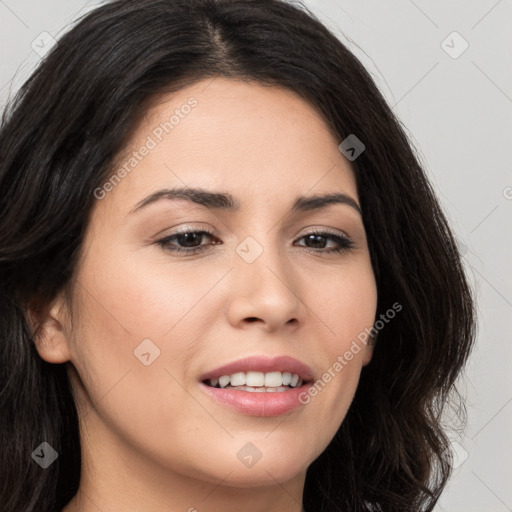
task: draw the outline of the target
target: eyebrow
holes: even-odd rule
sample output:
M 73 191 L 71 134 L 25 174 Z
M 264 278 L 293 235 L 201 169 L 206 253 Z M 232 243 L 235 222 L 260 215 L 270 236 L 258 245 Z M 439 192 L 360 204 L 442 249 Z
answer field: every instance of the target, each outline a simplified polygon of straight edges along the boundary
M 163 189 L 153 193 L 139 202 L 130 212 L 130 214 L 137 212 L 151 204 L 162 199 L 173 200 L 184 200 L 216 210 L 232 211 L 236 211 L 240 209 L 240 203 L 235 197 L 228 193 L 224 192 L 212 192 L 205 189 L 198 188 L 182 187 L 183 188 Z M 297 197 L 291 209 L 292 213 L 321 209 L 333 204 L 344 204 L 350 206 L 362 215 L 361 209 L 355 200 L 351 197 L 343 193 L 328 193 L 328 194 L 308 196 L 301 196 Z

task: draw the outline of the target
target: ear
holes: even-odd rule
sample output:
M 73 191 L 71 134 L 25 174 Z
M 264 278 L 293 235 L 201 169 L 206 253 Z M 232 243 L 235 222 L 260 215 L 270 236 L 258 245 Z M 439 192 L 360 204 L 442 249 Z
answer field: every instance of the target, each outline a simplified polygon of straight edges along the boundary
M 27 321 L 31 331 L 34 343 L 39 354 L 42 359 L 50 363 L 63 363 L 70 360 L 71 356 L 69 348 L 69 329 L 66 300 L 63 291 L 49 304 L 40 309 L 30 305 L 26 309 L 27 315 Z

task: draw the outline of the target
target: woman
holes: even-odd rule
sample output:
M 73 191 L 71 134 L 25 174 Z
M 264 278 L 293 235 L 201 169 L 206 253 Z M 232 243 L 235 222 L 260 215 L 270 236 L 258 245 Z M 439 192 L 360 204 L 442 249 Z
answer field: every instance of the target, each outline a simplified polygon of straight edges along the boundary
M 467 361 L 474 339 L 473 302 L 451 231 L 405 133 L 360 62 L 307 9 L 278 0 L 118 0 L 95 9 L 64 35 L 5 112 L 0 134 L 0 248 L 2 363 L 0 378 L 2 505 L 4 511 L 284 511 L 432 511 L 451 474 L 450 448 L 440 416 L 457 392 L 455 382 Z

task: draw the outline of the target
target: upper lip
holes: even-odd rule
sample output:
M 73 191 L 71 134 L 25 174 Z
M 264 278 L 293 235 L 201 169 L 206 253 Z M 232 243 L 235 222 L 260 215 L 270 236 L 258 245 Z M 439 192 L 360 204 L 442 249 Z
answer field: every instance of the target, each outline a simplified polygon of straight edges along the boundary
M 253 356 L 240 359 L 216 368 L 202 375 L 199 380 L 204 381 L 210 379 L 217 379 L 224 375 L 231 375 L 238 372 L 257 371 L 265 373 L 274 371 L 287 372 L 298 375 L 304 382 L 309 381 L 314 379 L 313 372 L 310 367 L 295 358 L 283 355 L 275 357 L 257 356 Z

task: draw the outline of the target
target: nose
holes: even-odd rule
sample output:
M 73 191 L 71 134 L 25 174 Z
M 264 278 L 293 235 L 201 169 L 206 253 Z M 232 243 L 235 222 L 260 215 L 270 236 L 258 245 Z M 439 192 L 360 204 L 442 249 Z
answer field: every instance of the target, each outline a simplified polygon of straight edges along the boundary
M 228 304 L 228 320 L 234 327 L 245 328 L 250 324 L 257 323 L 267 332 L 273 332 L 287 326 L 296 328 L 303 320 L 305 312 L 305 306 L 301 298 L 301 283 L 286 258 L 279 254 L 278 249 L 267 244 L 259 256 L 251 262 L 241 257 L 235 257 L 235 267 L 231 273 L 231 279 Z

